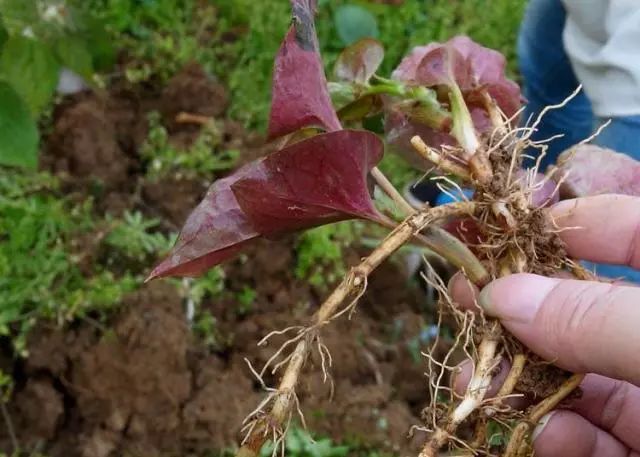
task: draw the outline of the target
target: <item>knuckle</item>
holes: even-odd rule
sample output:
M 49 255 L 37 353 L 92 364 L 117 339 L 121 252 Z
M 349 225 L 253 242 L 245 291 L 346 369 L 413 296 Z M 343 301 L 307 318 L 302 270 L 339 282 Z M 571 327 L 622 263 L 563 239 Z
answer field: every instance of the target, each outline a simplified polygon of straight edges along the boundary
M 621 381 L 616 381 L 610 391 L 604 403 L 604 406 L 601 413 L 600 422 L 603 428 L 607 430 L 614 430 L 619 423 L 624 411 L 624 408 L 627 403 L 627 399 L 631 389 L 629 383 Z
M 640 268 L 640 219 L 639 219 L 634 230 L 631 242 L 628 244 L 628 248 L 625 261 L 625 264 L 630 266 L 634 268 Z

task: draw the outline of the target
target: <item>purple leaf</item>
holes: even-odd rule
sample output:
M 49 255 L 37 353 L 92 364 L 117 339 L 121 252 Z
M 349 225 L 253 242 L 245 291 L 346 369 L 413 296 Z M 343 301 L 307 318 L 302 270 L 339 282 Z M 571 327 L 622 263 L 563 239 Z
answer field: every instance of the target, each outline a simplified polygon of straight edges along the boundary
M 416 69 L 414 80 L 417 84 L 432 87 L 439 85 L 451 86 L 456 83 L 462 90 L 468 90 L 471 85 L 471 68 L 469 63 L 464 56 L 453 47 L 448 45 L 443 45 L 435 48 L 425 54 Z
M 377 70 L 382 62 L 384 57 L 384 48 L 380 42 L 371 38 L 364 38 L 349 46 L 342 51 L 337 60 L 335 67 L 335 75 L 338 80 L 363 84 L 367 83 Z
M 509 117 L 513 116 L 520 107 L 522 101 L 519 86 L 505 76 L 505 58 L 498 52 L 484 47 L 463 36 L 458 36 L 445 43 L 433 43 L 415 48 L 401 62 L 393 73 L 391 78 L 411 84 L 436 88 L 457 84 L 461 91 L 475 128 L 478 133 L 488 132 L 492 126 L 478 91 L 486 90 L 494 99 L 501 110 Z M 442 145 L 455 146 L 457 142 L 445 125 L 441 129 L 427 127 L 394 108 L 394 103 L 387 103 L 386 133 L 388 140 L 404 155 L 412 160 L 423 169 L 429 169 L 432 165 L 423 160 L 414 161 L 415 154 L 407 141 L 414 135 L 419 134 L 428 145 L 438 148 Z
M 564 178 L 561 188 L 561 193 L 567 197 L 581 197 L 609 193 L 615 193 L 636 196 L 640 196 L 640 163 L 627 155 L 593 145 L 581 145 L 570 149 L 561 154 L 558 160 L 558 167 L 561 172 L 555 174 L 554 179 Z
M 343 130 L 318 135 L 291 145 L 264 158 L 246 165 L 227 178 L 217 181 L 211 186 L 204 199 L 190 215 L 170 255 L 152 271 L 149 279 L 167 276 L 192 276 L 197 275 L 237 254 L 246 243 L 260 236 L 272 237 L 288 232 L 352 218 L 376 219 L 380 217 L 371 200 L 367 184 L 367 175 L 382 157 L 383 145 L 377 135 L 364 131 Z
M 401 62 L 392 75 L 392 79 L 429 86 L 445 84 L 452 76 L 464 94 L 482 88 L 486 88 L 507 116 L 513 115 L 520 107 L 522 100 L 519 86 L 514 82 L 506 78 L 505 71 L 506 59 L 499 52 L 479 45 L 466 36 L 457 36 L 445 43 L 430 43 L 429 45 L 416 47 Z
M 304 127 L 318 127 L 328 131 L 339 131 L 342 127 L 332 106 L 328 91 L 319 49 L 314 22 L 315 0 L 292 0 L 293 22 L 280 48 L 275 60 L 272 90 L 272 103 L 269 124 L 269 139 L 286 135 Z

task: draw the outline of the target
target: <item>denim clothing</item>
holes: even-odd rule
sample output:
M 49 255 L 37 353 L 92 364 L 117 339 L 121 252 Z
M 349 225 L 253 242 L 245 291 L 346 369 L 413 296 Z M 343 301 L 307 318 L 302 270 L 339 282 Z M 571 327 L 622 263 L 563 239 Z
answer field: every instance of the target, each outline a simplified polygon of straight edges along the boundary
M 546 106 L 561 103 L 580 85 L 563 44 L 563 34 L 567 17 L 565 8 L 560 0 L 531 0 L 528 5 L 520 31 L 518 42 L 518 55 L 520 67 L 524 80 L 523 91 L 528 103 L 522 118 L 524 122 L 536 116 Z M 550 143 L 548 152 L 542 162 L 542 170 L 554 163 L 561 152 L 569 147 L 590 136 L 605 119 L 594 116 L 590 100 L 583 90 L 563 108 L 547 112 L 533 136 L 533 140 L 543 140 L 562 133 L 563 137 Z M 622 152 L 640 160 L 640 112 L 636 115 L 611 118 L 611 124 L 594 140 L 595 144 Z M 600 275 L 612 278 L 622 277 L 640 283 L 640 272 L 624 266 L 598 265 L 588 263 L 587 266 L 595 270 Z M 640 59 L 640 42 L 635 56 L 630 56 L 629 59 Z

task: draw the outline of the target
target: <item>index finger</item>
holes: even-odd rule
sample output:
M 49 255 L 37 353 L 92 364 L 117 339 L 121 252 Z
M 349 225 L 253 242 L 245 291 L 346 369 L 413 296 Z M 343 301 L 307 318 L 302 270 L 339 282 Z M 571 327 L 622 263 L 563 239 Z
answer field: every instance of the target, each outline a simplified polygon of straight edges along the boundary
M 631 196 L 608 194 L 562 201 L 551 208 L 550 214 L 558 229 L 560 237 L 567 245 L 567 250 L 570 255 L 578 259 L 596 262 L 630 266 L 634 268 L 640 268 L 640 198 Z

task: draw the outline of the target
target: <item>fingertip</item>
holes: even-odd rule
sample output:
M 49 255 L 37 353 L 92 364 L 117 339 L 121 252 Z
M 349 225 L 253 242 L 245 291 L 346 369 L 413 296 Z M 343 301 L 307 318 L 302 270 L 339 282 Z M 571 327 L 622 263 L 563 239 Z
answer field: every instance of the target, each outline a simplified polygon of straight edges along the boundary
M 532 442 L 534 442 L 535 444 L 536 439 L 542 434 L 544 430 L 547 426 L 554 414 L 556 414 L 556 411 L 551 411 L 551 412 L 542 417 L 542 418 L 538 423 L 535 428 L 532 434 Z
M 451 383 L 451 388 L 459 395 L 463 395 L 472 376 L 473 372 L 473 363 L 471 359 L 467 359 L 457 365 L 456 369 L 452 376 Z
M 451 279 L 448 284 L 448 292 L 450 296 L 462 309 L 469 310 L 473 310 L 477 309 L 477 298 L 479 294 L 479 289 L 461 272 L 457 272 Z
M 594 262 L 630 266 L 636 268 L 640 265 L 640 246 L 637 241 L 637 227 L 640 221 L 640 198 L 626 195 L 608 194 L 563 201 L 553 206 L 548 213 L 558 231 L 559 236 L 565 244 L 568 254 L 573 257 Z M 612 239 L 617 241 L 611 244 Z
M 533 444 L 536 457 L 555 457 L 560 455 L 567 457 L 598 456 L 617 457 L 627 457 L 628 449 L 613 436 L 598 428 L 582 417 L 570 411 L 558 410 L 544 417 L 534 431 L 533 438 Z

